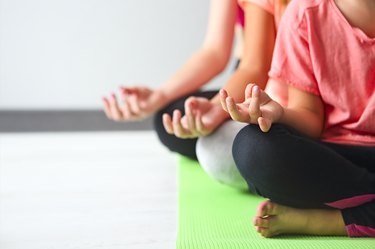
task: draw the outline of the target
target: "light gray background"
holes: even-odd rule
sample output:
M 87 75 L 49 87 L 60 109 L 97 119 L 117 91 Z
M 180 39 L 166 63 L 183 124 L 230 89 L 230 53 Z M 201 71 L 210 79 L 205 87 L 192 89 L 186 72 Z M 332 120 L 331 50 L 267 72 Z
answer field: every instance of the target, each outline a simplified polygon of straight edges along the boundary
M 121 85 L 143 84 L 153 87 L 157 86 L 179 67 L 191 53 L 199 47 L 204 37 L 207 24 L 209 1 L 195 0 L 182 1 L 178 0 L 144 1 L 126 0 L 0 0 L 0 110 L 24 110 L 37 109 L 66 110 L 101 109 L 101 96 L 109 93 Z M 232 67 L 228 67 L 225 74 L 214 81 L 208 88 L 218 88 L 227 77 Z

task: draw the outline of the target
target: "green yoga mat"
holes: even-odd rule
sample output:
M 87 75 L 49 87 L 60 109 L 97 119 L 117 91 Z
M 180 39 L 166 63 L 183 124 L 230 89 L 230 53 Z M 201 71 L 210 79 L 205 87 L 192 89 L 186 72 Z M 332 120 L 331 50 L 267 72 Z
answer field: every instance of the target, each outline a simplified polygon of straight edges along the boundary
M 375 239 L 371 238 L 360 238 L 309 236 L 281 236 L 274 238 L 263 238 L 256 232 L 251 222 L 255 214 L 256 207 L 263 199 L 253 195 L 236 190 L 216 182 L 207 176 L 197 162 L 181 157 L 179 160 L 179 219 L 177 240 L 176 245 L 177 249 L 241 249 L 245 248 L 254 249 L 364 249 L 375 249 Z

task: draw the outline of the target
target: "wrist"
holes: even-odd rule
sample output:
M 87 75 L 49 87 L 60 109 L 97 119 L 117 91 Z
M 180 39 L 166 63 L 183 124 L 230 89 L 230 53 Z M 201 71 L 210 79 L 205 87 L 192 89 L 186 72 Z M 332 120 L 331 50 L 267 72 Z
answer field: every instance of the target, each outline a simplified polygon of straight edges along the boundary
M 213 103 L 215 110 L 215 119 L 217 124 L 219 125 L 225 121 L 226 120 L 230 118 L 229 112 L 228 114 L 223 108 L 222 109 L 221 103 Z
M 154 94 L 156 97 L 158 101 L 157 102 L 157 107 L 155 107 L 159 110 L 161 109 L 172 101 L 172 97 L 167 94 L 166 92 L 161 89 L 156 89 L 155 91 L 154 89 Z
M 288 120 L 286 113 L 287 115 L 287 109 L 285 107 L 281 106 L 281 110 L 279 118 L 275 121 L 278 123 L 286 124 L 288 123 L 287 118 Z

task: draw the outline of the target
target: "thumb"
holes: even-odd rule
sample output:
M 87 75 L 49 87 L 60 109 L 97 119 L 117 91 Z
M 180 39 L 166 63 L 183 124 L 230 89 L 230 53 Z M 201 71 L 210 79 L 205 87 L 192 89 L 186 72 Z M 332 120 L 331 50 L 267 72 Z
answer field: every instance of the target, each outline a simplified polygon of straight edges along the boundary
M 263 117 L 259 117 L 258 119 L 258 123 L 260 128 L 262 131 L 263 132 L 268 132 L 270 129 L 272 125 L 272 121 L 269 119 L 267 119 Z

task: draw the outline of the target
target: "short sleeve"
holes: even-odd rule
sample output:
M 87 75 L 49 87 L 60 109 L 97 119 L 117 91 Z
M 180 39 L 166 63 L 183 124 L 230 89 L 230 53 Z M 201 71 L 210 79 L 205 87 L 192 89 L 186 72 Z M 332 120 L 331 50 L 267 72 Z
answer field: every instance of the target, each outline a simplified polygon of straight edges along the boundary
M 281 21 L 277 35 L 271 67 L 269 74 L 270 77 L 282 82 L 284 82 L 299 89 L 313 94 L 320 95 L 316 80 L 314 74 L 311 57 L 308 33 L 308 28 L 304 13 L 300 10 L 298 3 L 300 1 L 293 1 L 288 7 Z
M 242 6 L 243 3 L 246 2 L 252 3 L 257 5 L 266 11 L 273 15 L 275 14 L 275 7 L 273 3 L 276 0 L 238 0 L 239 5 Z

